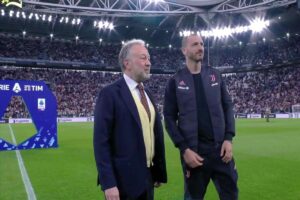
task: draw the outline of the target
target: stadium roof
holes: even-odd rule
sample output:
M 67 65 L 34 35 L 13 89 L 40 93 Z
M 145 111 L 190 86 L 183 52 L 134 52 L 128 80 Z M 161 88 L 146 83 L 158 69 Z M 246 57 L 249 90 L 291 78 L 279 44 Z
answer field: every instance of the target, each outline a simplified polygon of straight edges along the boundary
M 22 36 L 22 32 L 26 30 L 26 36 L 32 35 L 42 37 L 48 37 L 52 33 L 55 38 L 75 39 L 76 35 L 81 40 L 87 40 L 96 41 L 101 38 L 103 42 L 111 42 L 116 43 L 133 38 L 142 38 L 154 46 L 166 46 L 170 44 L 179 45 L 180 38 L 179 31 L 187 29 L 194 30 L 209 30 L 217 27 L 249 25 L 250 21 L 257 17 L 269 19 L 271 24 L 268 32 L 262 33 L 262 37 L 267 37 L 271 36 L 278 37 L 285 35 L 286 32 L 295 33 L 300 33 L 300 28 L 299 23 L 300 17 L 297 5 L 296 0 L 184 0 L 170 0 L 166 1 L 156 0 L 74 0 L 23 0 L 23 8 L 1 6 L 0 23 L 0 31 L 3 33 L 13 33 Z M 114 23 L 113 30 L 94 27 L 95 21 L 99 22 L 100 20 Z M 243 36 L 237 36 L 232 40 L 243 40 Z M 25 12 L 26 19 L 22 18 L 22 12 Z M 9 15 L 12 9 L 14 14 Z M 31 12 L 33 17 L 29 20 Z M 36 13 L 39 20 L 34 17 Z M 19 10 L 19 17 L 16 16 Z M 79 24 L 75 23 L 80 19 Z M 51 21 L 47 20 L 51 17 Z

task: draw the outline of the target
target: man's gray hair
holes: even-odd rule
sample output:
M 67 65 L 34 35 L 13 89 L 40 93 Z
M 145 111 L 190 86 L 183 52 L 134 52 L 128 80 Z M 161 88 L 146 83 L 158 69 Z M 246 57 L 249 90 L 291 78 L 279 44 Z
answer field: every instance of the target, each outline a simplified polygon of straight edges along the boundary
M 128 56 L 132 47 L 135 45 L 138 45 L 145 46 L 145 42 L 143 40 L 139 39 L 134 39 L 130 40 L 124 43 L 120 51 L 118 59 L 120 67 L 121 67 L 121 68 L 123 72 L 125 68 L 124 63 L 123 65 L 125 59 L 129 57 Z

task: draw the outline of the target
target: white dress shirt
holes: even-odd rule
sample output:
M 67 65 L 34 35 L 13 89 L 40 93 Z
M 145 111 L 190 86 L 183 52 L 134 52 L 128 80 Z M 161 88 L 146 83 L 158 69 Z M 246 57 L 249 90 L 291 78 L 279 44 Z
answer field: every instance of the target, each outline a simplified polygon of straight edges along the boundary
M 138 99 L 141 99 L 141 96 L 139 91 L 137 87 L 138 83 L 134 80 L 129 77 L 129 76 L 124 73 L 123 76 L 127 85 L 132 93 L 135 95 L 136 95 L 140 98 Z M 144 91 L 147 101 L 148 105 L 152 105 L 151 101 L 146 92 L 145 93 L 145 89 Z M 142 85 L 144 84 L 142 83 L 141 83 Z

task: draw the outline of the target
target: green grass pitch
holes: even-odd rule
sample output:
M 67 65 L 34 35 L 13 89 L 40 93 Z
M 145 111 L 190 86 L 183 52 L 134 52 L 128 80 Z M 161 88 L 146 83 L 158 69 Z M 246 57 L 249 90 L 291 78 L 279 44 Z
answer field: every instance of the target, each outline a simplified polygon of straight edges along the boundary
M 267 123 L 262 119 L 249 119 L 247 120 L 237 120 L 237 135 L 234 140 L 234 155 L 239 175 L 239 200 L 300 200 L 300 119 L 271 119 L 271 123 Z M 96 169 L 93 154 L 92 137 L 93 127 L 92 123 L 65 123 L 59 125 L 59 148 L 55 149 L 29 150 L 22 150 L 21 154 L 27 171 L 38 200 L 104 200 L 103 196 L 96 184 Z M 0 200 L 23 200 L 27 199 L 16 156 L 14 151 L 7 152 L 0 152 Z M 168 183 L 155 190 L 155 200 L 183 200 L 183 180 L 178 152 L 175 148 L 166 133 L 165 139 L 168 175 Z M 12 128 L 19 144 L 34 133 L 34 125 L 24 124 L 13 124 Z M 8 124 L 0 124 L 0 138 L 11 141 Z M 210 183 L 205 199 L 210 200 L 218 199 L 215 189 Z

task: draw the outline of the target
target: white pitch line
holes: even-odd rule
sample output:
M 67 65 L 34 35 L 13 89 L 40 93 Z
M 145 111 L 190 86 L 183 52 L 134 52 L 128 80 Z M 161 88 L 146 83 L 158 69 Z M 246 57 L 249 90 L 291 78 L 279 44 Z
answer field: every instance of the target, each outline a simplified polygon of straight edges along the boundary
M 27 194 L 28 200 L 36 200 L 36 196 L 33 188 L 29 178 L 28 174 L 24 165 L 24 163 L 21 155 L 19 150 L 15 150 L 18 161 L 19 167 L 21 174 L 22 178 L 25 188 Z M 9 126 L 10 132 L 14 145 L 18 144 L 17 143 L 15 138 L 14 133 L 12 129 L 10 124 L 8 124 Z

